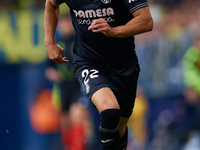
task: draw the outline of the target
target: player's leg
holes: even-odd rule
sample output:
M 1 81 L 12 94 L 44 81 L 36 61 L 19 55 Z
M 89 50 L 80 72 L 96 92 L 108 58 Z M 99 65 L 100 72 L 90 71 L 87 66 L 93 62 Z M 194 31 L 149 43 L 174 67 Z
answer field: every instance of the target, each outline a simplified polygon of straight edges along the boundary
M 121 96 L 117 96 L 119 104 L 120 104 L 121 115 L 120 120 L 118 125 L 119 127 L 120 141 L 119 150 L 125 150 L 127 149 L 128 139 L 128 129 L 127 124 L 130 116 L 131 116 L 133 108 L 134 108 L 135 99 L 136 95 L 137 83 L 139 72 L 134 72 L 129 76 L 128 76 L 125 78 L 120 78 L 117 83 L 119 83 L 119 86 L 117 86 L 118 91 L 119 89 L 120 95 Z
M 119 105 L 116 98 L 114 94 L 110 88 L 105 87 L 98 90 L 92 95 L 91 100 L 98 110 L 100 114 L 100 128 L 99 126 L 100 133 L 100 137 L 102 150 L 118 150 L 119 148 L 119 132 L 118 125 L 120 118 L 120 110 Z
M 119 125 L 118 123 L 119 129 L 120 139 L 119 150 L 126 150 L 128 142 L 128 129 L 127 125 L 129 118 L 120 117 Z
M 104 87 L 98 90 L 92 95 L 91 100 L 98 110 L 100 114 L 103 110 L 108 109 L 120 109 L 119 105 L 115 96 L 111 89 L 107 87 Z

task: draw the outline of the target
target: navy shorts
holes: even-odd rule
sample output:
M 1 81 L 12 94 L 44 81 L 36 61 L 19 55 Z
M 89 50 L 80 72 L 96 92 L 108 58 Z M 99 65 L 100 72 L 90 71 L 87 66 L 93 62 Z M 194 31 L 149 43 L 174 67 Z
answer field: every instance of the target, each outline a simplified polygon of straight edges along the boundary
M 139 73 L 139 71 L 135 71 L 129 75 L 127 76 L 122 76 L 118 74 L 115 73 L 112 68 L 99 65 L 90 64 L 86 64 L 82 65 L 78 64 L 80 65 L 74 65 L 80 67 L 75 67 L 75 75 L 79 82 L 84 92 L 90 100 L 92 96 L 97 90 L 98 90 L 104 87 L 107 87 L 111 89 L 114 93 L 117 99 L 120 106 L 121 113 L 121 117 L 123 117 L 127 118 L 131 116 L 135 101 L 137 85 Z

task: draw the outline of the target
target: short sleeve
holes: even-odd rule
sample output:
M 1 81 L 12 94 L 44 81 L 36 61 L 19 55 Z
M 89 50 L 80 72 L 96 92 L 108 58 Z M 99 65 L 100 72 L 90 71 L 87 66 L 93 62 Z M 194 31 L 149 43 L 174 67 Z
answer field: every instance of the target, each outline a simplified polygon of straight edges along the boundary
M 144 7 L 148 6 L 148 4 L 147 0 L 123 0 L 124 6 L 128 9 L 131 14 L 137 10 Z
M 56 4 L 60 4 L 64 2 L 63 0 L 53 0 Z

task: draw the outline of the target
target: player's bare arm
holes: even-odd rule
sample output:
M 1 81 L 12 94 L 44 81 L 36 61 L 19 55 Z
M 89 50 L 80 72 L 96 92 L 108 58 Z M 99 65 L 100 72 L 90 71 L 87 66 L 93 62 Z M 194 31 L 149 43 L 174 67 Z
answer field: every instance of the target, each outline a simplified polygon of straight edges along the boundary
M 50 59 L 59 64 L 64 63 L 69 61 L 65 59 L 67 58 L 65 57 L 64 56 L 64 50 L 60 46 L 56 44 L 55 39 L 55 34 L 57 26 L 59 19 L 59 5 L 56 4 L 52 1 L 54 0 L 46 0 L 45 7 L 45 15 L 44 19 L 45 27 L 45 42 L 46 50 L 48 54 L 49 58 Z
M 108 23 L 103 19 L 102 18 L 100 19 L 95 20 L 88 29 L 93 31 L 94 32 L 101 32 L 105 34 L 106 36 L 111 37 L 118 37 L 118 38 L 134 36 L 135 35 L 150 31 L 153 29 L 153 20 L 151 14 L 149 10 L 149 7 L 145 7 L 138 10 L 133 13 L 132 14 L 134 18 L 125 25 L 111 28 Z

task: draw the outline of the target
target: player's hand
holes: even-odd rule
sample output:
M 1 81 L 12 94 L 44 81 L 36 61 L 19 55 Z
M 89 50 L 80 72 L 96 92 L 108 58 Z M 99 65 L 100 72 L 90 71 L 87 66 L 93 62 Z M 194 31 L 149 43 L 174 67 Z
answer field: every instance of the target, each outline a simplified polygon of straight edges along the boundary
M 107 36 L 110 37 L 114 37 L 115 34 L 114 29 L 113 27 L 112 29 L 105 19 L 101 18 L 99 19 L 97 19 L 93 21 L 93 23 L 89 26 L 88 30 L 92 30 L 94 33 L 101 32 Z
M 50 59 L 54 61 L 54 62 L 59 64 L 69 62 L 68 59 L 67 61 L 65 56 L 64 58 L 64 49 L 55 43 L 51 44 L 47 44 L 46 46 L 46 50 L 48 54 L 49 58 Z

